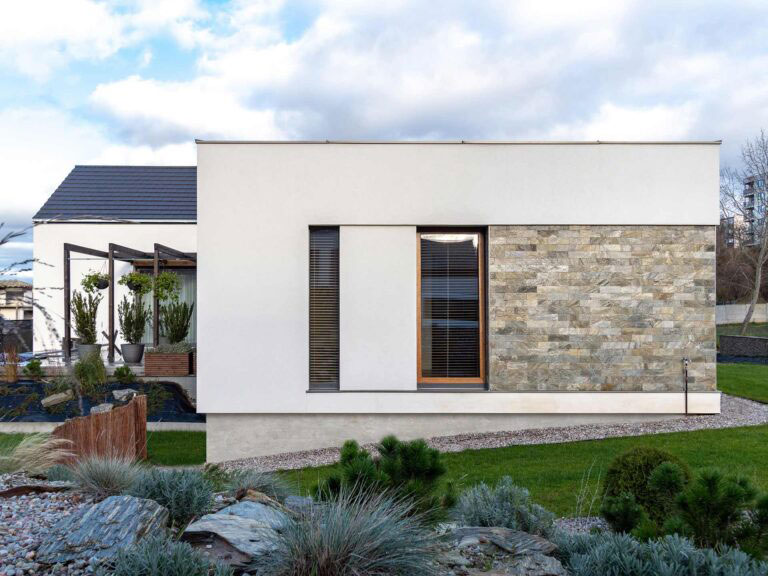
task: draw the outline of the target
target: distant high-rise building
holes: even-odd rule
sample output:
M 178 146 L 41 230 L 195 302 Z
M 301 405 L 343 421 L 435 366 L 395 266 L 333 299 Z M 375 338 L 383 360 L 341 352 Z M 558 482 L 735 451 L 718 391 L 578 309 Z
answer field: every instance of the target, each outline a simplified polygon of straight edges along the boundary
M 768 206 L 766 203 L 766 181 L 765 176 L 754 176 L 745 179 L 743 192 L 745 212 L 745 242 L 747 245 L 756 244 L 759 240 L 764 230 L 766 213 Z

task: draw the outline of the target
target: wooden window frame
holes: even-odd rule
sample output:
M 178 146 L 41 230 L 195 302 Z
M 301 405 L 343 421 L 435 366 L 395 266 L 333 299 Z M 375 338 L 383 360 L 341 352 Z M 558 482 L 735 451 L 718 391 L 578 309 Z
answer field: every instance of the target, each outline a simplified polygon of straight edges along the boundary
M 435 387 L 433 385 L 469 385 L 486 387 L 486 337 L 485 282 L 485 231 L 480 229 L 464 229 L 437 228 L 433 229 L 417 229 L 417 385 L 428 385 L 424 387 Z M 478 271 L 479 365 L 479 377 L 423 377 L 422 372 L 422 307 L 421 240 L 422 234 L 441 234 L 439 233 L 449 234 L 453 233 L 478 234 Z

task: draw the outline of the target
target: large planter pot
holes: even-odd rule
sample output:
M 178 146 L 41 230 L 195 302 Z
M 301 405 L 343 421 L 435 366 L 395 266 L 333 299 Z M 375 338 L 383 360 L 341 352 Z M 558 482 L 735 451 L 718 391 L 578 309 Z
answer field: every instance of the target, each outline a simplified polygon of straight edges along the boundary
M 121 351 L 124 363 L 129 364 L 140 364 L 144 353 L 145 344 L 121 344 Z
M 147 352 L 145 359 L 144 372 L 145 376 L 186 376 L 190 375 L 191 369 L 191 352 L 181 353 L 169 353 Z
M 80 360 L 94 353 L 100 355 L 102 346 L 102 344 L 86 344 L 78 343 L 78 353 Z

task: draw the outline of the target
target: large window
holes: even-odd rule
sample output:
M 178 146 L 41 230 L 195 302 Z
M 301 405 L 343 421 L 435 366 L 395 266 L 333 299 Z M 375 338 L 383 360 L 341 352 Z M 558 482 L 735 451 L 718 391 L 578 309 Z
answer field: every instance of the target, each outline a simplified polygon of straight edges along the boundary
M 311 227 L 310 232 L 310 252 L 309 321 L 310 389 L 337 389 L 339 385 L 339 227 Z
M 419 231 L 419 273 L 418 380 L 420 384 L 484 384 L 485 375 L 484 340 L 483 270 L 484 266 L 483 234 L 479 232 L 451 231 L 426 231 Z

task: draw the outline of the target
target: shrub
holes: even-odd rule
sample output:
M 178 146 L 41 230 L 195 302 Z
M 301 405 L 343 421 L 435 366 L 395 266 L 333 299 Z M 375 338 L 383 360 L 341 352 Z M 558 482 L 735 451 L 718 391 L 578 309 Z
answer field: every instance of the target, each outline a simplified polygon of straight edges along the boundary
M 661 464 L 665 462 L 670 462 L 677 465 L 684 475 L 686 485 L 690 480 L 691 475 L 687 464 L 675 456 L 664 451 L 648 447 L 636 447 L 618 456 L 611 462 L 605 477 L 604 497 L 616 497 L 626 493 L 633 494 L 638 504 L 642 506 L 651 518 L 656 519 L 664 518 L 664 510 L 656 503 L 656 495 L 649 485 L 649 480 L 654 470 Z
M 168 339 L 171 345 L 185 340 L 189 332 L 191 320 L 195 305 L 184 302 L 173 301 L 161 308 L 161 326 L 163 333 Z
M 71 455 L 70 449 L 71 441 L 54 437 L 47 434 L 32 434 L 25 437 L 13 448 L 0 455 L 0 472 L 6 473 L 19 472 L 24 472 L 28 474 L 41 474 Z
M 315 489 L 317 499 L 328 499 L 336 496 L 342 488 L 382 492 L 391 491 L 416 503 L 415 509 L 422 512 L 431 511 L 435 514 L 441 508 L 446 508 L 454 503 L 451 486 L 442 494 L 437 494 L 439 479 L 446 472 L 439 451 L 428 446 L 424 440 L 415 440 L 404 443 L 393 436 L 386 436 L 377 446 L 379 456 L 375 459 L 367 450 L 361 449 L 356 441 L 347 441 L 342 448 L 338 474 L 333 475 Z
M 653 519 L 656 524 L 660 526 L 674 513 L 676 499 L 686 486 L 687 481 L 684 473 L 680 466 L 672 462 L 667 461 L 662 463 L 654 469 L 649 478 L 648 485 L 649 491 L 653 498 L 655 504 L 651 511 L 656 515 Z
M 764 576 L 768 570 L 768 565 L 754 560 L 743 552 L 725 547 L 716 552 L 710 549 L 697 549 L 691 541 L 677 536 L 669 536 L 657 541 L 640 542 L 628 534 L 605 533 L 585 534 L 570 534 L 563 532 L 556 534 L 555 542 L 558 546 L 558 555 L 572 576 L 593 576 L 598 575 L 627 576 L 672 575 L 718 576 Z
M 74 477 L 70 468 L 63 465 L 57 464 L 46 470 L 44 474 L 47 480 L 51 482 L 74 482 Z
M 141 294 L 135 293 L 130 301 L 125 295 L 118 306 L 118 313 L 120 329 L 123 336 L 130 344 L 139 344 L 143 337 L 146 326 L 150 320 L 151 314 L 149 308 L 144 305 Z
M 604 499 L 601 509 L 601 514 L 615 532 L 622 533 L 629 533 L 636 529 L 647 517 L 643 507 L 637 503 L 634 494 L 626 492 L 618 496 L 609 496 Z
M 720 544 L 733 544 L 736 540 L 736 534 L 745 518 L 745 514 L 749 511 L 757 495 L 755 488 L 744 478 L 728 478 L 716 470 L 705 470 L 700 473 L 694 482 L 678 497 L 677 504 L 680 517 L 690 528 L 697 543 L 702 546 L 714 546 Z
M 170 516 L 171 524 L 178 526 L 185 526 L 191 520 L 208 512 L 212 506 L 213 498 L 213 491 L 211 485 L 204 477 L 200 471 L 188 469 L 161 470 L 155 468 L 141 475 L 129 489 L 129 493 L 135 496 L 154 500 L 168 509 Z
M 33 380 L 38 380 L 44 378 L 44 372 L 42 368 L 42 362 L 38 359 L 31 359 L 26 365 L 23 369 L 23 374 L 27 377 Z
M 203 553 L 184 542 L 173 541 L 159 537 L 148 537 L 141 540 L 132 548 L 120 550 L 116 556 L 105 567 L 111 576 L 234 576 L 232 568 L 217 564 L 211 564 L 209 559 Z
M 100 498 L 121 494 L 128 490 L 141 475 L 142 469 L 140 465 L 128 458 L 120 456 L 97 456 L 93 455 L 79 459 L 72 467 L 72 477 L 76 484 L 83 490 Z
M 128 385 L 136 383 L 137 379 L 135 375 L 129 366 L 123 365 L 115 368 L 113 376 L 120 384 L 124 385 Z
M 107 372 L 103 361 L 99 353 L 95 353 L 87 355 L 76 363 L 73 369 L 73 373 L 79 385 L 81 395 L 96 396 L 104 392 L 104 386 L 107 381 Z
M 532 502 L 528 490 L 515 485 L 510 477 L 505 476 L 492 488 L 483 482 L 466 490 L 460 495 L 455 511 L 456 520 L 466 526 L 500 526 L 546 536 L 550 535 L 553 529 L 554 514 L 541 506 Z
M 281 502 L 292 493 L 286 481 L 275 473 L 269 472 L 265 472 L 254 469 L 245 469 L 231 472 L 227 483 L 227 487 L 236 494 L 251 490 L 264 493 L 271 498 Z
M 381 576 L 415 574 L 428 576 L 436 573 L 433 555 L 434 535 L 423 526 L 423 517 L 414 510 L 412 502 L 376 492 L 343 489 L 335 500 L 312 508 L 302 513 L 298 520 L 285 524 L 276 541 L 277 548 L 269 557 L 268 573 L 278 576 L 354 576 L 366 574 Z
M 95 344 L 97 339 L 97 334 L 96 321 L 98 308 L 103 296 L 97 293 L 88 293 L 84 295 L 78 291 L 74 291 L 71 300 L 71 308 L 75 331 L 81 343 L 86 344 Z

